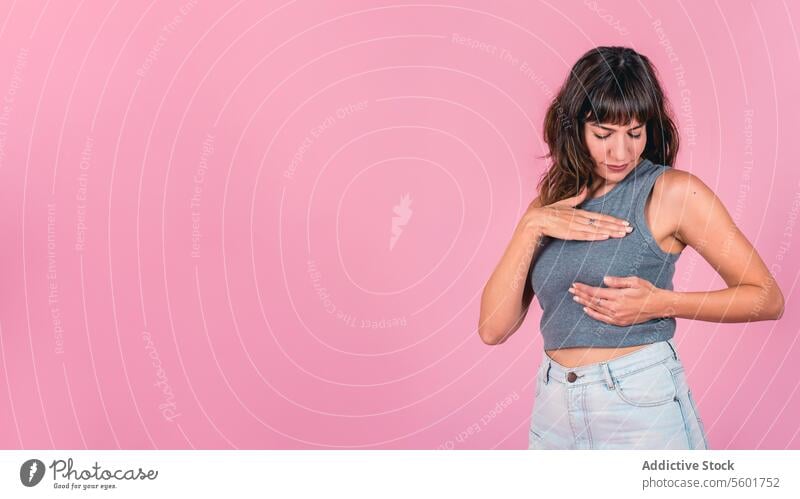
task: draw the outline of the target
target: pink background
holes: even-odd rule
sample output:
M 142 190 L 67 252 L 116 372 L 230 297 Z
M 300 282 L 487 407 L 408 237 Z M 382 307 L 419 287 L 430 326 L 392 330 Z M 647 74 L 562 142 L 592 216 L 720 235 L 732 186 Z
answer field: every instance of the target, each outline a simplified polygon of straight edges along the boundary
M 676 168 L 692 171 L 715 190 L 779 281 L 788 302 L 781 322 L 726 324 L 679 320 L 676 339 L 713 448 L 800 449 L 800 372 L 795 287 L 798 276 L 800 188 L 797 129 L 800 50 L 797 29 L 800 7 L 786 2 L 574 2 L 570 3 L 454 1 L 428 5 L 399 0 L 193 2 L 3 1 L 0 11 L 0 192 L 3 240 L 0 294 L 0 448 L 526 448 L 535 372 L 542 352 L 538 304 L 512 339 L 499 347 L 484 346 L 476 333 L 480 292 L 545 171 L 541 124 L 546 105 L 576 59 L 593 45 L 629 45 L 653 59 L 677 113 L 683 142 Z M 725 282 L 689 247 L 675 270 L 676 290 L 720 290 Z

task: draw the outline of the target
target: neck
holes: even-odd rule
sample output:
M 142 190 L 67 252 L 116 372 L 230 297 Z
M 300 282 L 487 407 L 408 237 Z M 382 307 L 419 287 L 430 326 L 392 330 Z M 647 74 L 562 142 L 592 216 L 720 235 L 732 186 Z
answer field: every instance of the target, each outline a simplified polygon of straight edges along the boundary
M 612 189 L 618 182 L 610 182 L 606 179 L 602 177 L 599 177 L 591 188 L 591 198 L 598 197 L 606 193 Z

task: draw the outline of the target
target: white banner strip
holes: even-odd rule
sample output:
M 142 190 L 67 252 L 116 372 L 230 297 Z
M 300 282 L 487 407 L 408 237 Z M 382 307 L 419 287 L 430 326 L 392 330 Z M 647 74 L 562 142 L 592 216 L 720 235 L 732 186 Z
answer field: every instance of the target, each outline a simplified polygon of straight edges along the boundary
M 123 498 L 159 497 L 195 493 L 207 497 L 264 497 L 385 498 L 431 497 L 532 498 L 543 492 L 569 498 L 581 493 L 594 498 L 599 493 L 619 494 L 623 497 L 706 497 L 745 498 L 800 497 L 797 473 L 800 451 L 425 451 L 383 450 L 221 451 L 145 451 L 28 450 L 22 451 L 0 451 L 0 498 L 74 497 Z

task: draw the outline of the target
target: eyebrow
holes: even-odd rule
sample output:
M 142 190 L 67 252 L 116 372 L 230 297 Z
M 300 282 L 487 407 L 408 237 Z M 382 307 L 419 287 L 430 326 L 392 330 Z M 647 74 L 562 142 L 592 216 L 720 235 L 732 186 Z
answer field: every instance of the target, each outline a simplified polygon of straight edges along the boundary
M 591 123 L 593 126 L 601 128 L 605 130 L 613 132 L 617 131 L 617 130 L 603 126 L 597 123 Z M 644 123 L 630 129 L 627 131 L 635 130 L 640 128 L 644 126 L 645 125 Z

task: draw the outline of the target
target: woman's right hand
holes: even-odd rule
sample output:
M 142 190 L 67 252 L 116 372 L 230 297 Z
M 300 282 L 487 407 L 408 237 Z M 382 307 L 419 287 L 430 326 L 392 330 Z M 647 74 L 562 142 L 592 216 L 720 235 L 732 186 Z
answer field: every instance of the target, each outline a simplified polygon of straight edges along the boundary
M 533 222 L 541 235 L 559 239 L 578 240 L 602 240 L 611 237 L 621 238 L 631 232 L 632 228 L 624 220 L 608 215 L 574 208 L 583 202 L 587 196 L 588 188 L 584 187 L 579 194 L 542 207 L 530 207 L 528 211 Z M 594 223 L 589 223 L 592 218 Z

